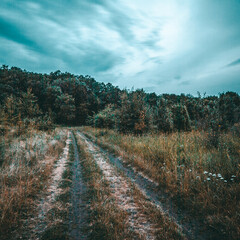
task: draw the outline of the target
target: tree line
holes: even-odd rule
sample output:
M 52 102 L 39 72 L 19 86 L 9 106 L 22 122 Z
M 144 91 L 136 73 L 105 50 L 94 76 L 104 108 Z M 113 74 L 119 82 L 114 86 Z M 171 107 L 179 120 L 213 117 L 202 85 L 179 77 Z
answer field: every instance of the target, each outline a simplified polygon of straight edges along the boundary
M 138 134 L 151 131 L 171 132 L 174 131 L 188 131 L 194 129 L 212 130 L 216 131 L 221 130 L 226 130 L 235 126 L 239 127 L 240 115 L 240 97 L 238 93 L 232 92 L 221 93 L 217 96 L 201 96 L 200 94 L 196 97 L 189 94 L 187 95 L 164 94 L 158 95 L 154 93 L 146 93 L 143 89 L 131 90 L 124 89 L 122 90 L 109 83 L 100 83 L 90 76 L 75 75 L 67 72 L 63 73 L 59 70 L 48 74 L 34 73 L 15 67 L 10 68 L 3 64 L 0 70 L 0 117 L 1 125 L 6 124 L 23 124 L 27 126 L 30 124 L 45 128 L 49 127 L 54 123 L 68 125 L 90 125 L 98 127 L 112 128 L 125 133 L 132 132 Z

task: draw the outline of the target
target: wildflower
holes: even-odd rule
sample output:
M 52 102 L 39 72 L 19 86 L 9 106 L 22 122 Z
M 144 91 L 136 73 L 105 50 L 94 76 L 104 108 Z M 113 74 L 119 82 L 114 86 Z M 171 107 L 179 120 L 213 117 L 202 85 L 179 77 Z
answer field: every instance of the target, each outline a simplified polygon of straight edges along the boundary
M 227 180 L 224 180 L 224 182 L 227 182 Z
M 220 173 L 216 175 L 219 177 L 220 179 L 222 176 Z
M 207 174 L 209 172 L 205 171 L 204 170 L 204 174 Z
M 232 178 L 229 180 L 234 181 L 234 179 Z
M 209 173 L 209 176 L 213 175 L 211 174 L 213 173 Z
M 222 177 L 219 179 L 224 180 L 224 178 Z
M 206 179 L 209 181 L 212 179 L 208 178 Z
M 196 176 L 196 179 L 200 179 L 200 176 Z
M 235 178 L 237 176 L 233 175 L 232 174 L 232 178 Z
M 212 174 L 213 177 L 216 177 L 216 174 Z

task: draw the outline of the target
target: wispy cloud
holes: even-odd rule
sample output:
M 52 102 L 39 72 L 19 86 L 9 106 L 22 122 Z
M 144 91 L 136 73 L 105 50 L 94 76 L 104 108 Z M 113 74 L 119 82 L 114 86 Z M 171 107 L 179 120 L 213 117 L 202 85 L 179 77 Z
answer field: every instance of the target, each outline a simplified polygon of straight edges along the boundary
M 226 67 L 230 67 L 235 66 L 240 64 L 240 59 L 238 59 L 226 65 Z
M 193 1 L 187 0 L 182 1 L 176 0 L 151 0 L 147 2 L 143 0 L 118 0 L 114 1 L 106 0 L 86 0 L 38 1 L 26 0 L 16 1 L 0 0 L 0 64 L 5 64 L 17 66 L 33 71 L 44 72 L 54 71 L 58 69 L 79 74 L 90 74 L 98 80 L 105 82 L 109 81 L 122 87 L 144 88 L 149 91 L 152 89 L 158 93 L 168 92 L 175 93 L 185 92 L 194 94 L 198 91 L 217 94 L 218 92 L 231 90 L 240 91 L 236 84 L 239 72 L 230 67 L 240 64 L 240 35 L 239 22 L 240 2 L 233 0 L 224 1 L 212 0 Z

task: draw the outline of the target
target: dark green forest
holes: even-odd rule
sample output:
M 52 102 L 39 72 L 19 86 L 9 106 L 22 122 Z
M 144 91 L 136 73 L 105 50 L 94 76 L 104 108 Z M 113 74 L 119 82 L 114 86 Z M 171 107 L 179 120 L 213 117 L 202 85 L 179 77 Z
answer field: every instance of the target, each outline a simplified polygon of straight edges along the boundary
M 240 97 L 238 93 L 232 92 L 221 93 L 217 96 L 202 96 L 199 92 L 197 97 L 193 96 L 189 94 L 185 95 L 147 93 L 142 89 L 133 90 L 121 89 L 112 85 L 98 82 L 90 76 L 75 75 L 67 72 L 63 73 L 59 70 L 46 74 L 34 73 L 15 67 L 10 68 L 3 64 L 0 70 L 0 115 L 1 125 L 23 125 L 26 127 L 33 125 L 41 129 L 46 129 L 50 127 L 54 124 L 69 125 L 90 125 L 98 127 L 113 128 L 124 133 L 130 132 L 140 134 L 151 131 L 158 132 L 187 131 L 195 129 L 201 130 L 222 131 L 234 128 L 239 129 L 240 113 Z

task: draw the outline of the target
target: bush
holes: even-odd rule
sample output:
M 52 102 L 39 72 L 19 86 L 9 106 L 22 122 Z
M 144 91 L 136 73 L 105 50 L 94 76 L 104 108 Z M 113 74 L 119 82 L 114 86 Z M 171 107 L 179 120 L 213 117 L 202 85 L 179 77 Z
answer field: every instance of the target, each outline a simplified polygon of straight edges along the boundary
M 93 117 L 94 121 L 94 125 L 95 127 L 104 128 L 114 128 L 116 126 L 117 116 L 116 110 L 114 110 L 114 106 L 111 104 L 105 108 L 105 109 L 101 111 Z

